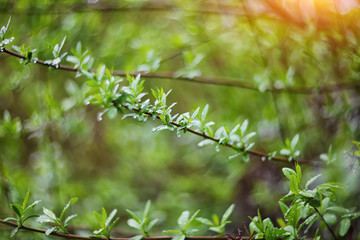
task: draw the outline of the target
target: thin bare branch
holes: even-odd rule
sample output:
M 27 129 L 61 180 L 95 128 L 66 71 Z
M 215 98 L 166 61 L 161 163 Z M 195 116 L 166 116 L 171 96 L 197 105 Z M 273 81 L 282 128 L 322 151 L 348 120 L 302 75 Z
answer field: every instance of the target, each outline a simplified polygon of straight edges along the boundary
M 52 232 L 51 235 L 53 236 L 62 237 L 68 239 L 86 239 L 113 240 L 131 240 L 131 238 L 97 238 L 87 236 L 83 236 L 72 234 L 68 234 L 57 232 Z M 195 236 L 193 237 L 186 237 L 187 240 L 227 240 L 227 238 L 225 237 L 209 236 Z M 144 237 L 143 240 L 170 240 L 174 238 L 171 236 L 155 236 L 153 237 Z M 42 229 L 25 226 L 22 226 L 21 229 L 32 232 L 36 232 L 38 233 L 45 234 L 46 230 Z M 4 221 L 3 219 L 0 219 L 0 224 L 6 225 L 14 228 L 18 226 L 17 223 L 8 221 Z M 242 239 L 250 239 L 247 237 L 242 237 Z
M 200 14 L 221 15 L 229 15 L 244 16 L 244 12 L 236 6 L 232 5 L 228 5 L 222 4 L 220 9 L 215 5 L 210 3 L 204 4 L 199 9 L 189 8 L 180 8 L 170 3 L 160 3 L 155 2 L 144 5 L 138 6 L 115 6 L 100 4 L 76 4 L 65 9 L 61 9 L 52 7 L 47 9 L 38 9 L 20 10 L 16 10 L 9 8 L 4 8 L 0 9 L 0 12 L 13 14 L 14 15 L 55 15 L 62 14 L 81 13 L 102 12 L 100 13 L 123 12 L 150 11 L 148 12 L 157 11 L 155 12 L 164 11 L 166 12 L 171 11 L 180 11 Z
M 125 76 L 128 74 L 132 76 L 135 76 L 139 74 L 144 78 L 149 79 L 165 79 L 177 81 L 185 81 L 193 83 L 206 84 L 222 86 L 226 86 L 239 88 L 251 90 L 261 92 L 258 87 L 253 85 L 246 81 L 239 79 L 231 79 L 212 77 L 201 76 L 199 77 L 191 78 L 183 76 L 177 76 L 173 73 L 150 73 L 138 72 L 128 73 L 118 70 L 116 70 L 112 73 L 117 76 Z M 317 87 L 302 87 L 296 88 L 290 87 L 278 88 L 270 87 L 262 92 L 282 93 L 303 94 L 322 94 L 332 92 L 355 89 L 360 87 L 360 82 L 346 82 L 344 83 L 339 83 L 330 85 L 326 85 Z M 48 67 L 69 71 L 76 72 L 80 70 L 67 65 L 53 65 L 45 63 L 45 61 L 41 60 L 36 60 L 35 63 Z M 0 52 L 22 59 L 26 59 L 26 57 L 13 51 L 3 48 Z M 97 70 L 93 69 L 90 71 L 94 72 Z

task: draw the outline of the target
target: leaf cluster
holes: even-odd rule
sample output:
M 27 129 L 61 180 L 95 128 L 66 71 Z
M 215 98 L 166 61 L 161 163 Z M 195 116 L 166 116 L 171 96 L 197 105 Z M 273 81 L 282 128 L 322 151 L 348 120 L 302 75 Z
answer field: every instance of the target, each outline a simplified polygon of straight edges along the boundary
M 54 212 L 44 207 L 43 206 L 43 211 L 44 215 L 40 216 L 38 220 L 40 222 L 48 222 L 56 224 L 57 225 L 53 227 L 46 230 L 45 235 L 49 235 L 53 232 L 58 230 L 64 233 L 68 233 L 67 227 L 69 223 L 73 218 L 77 217 L 77 213 L 69 216 L 65 219 L 65 215 L 70 206 L 77 202 L 78 198 L 73 198 L 69 200 L 69 201 L 63 209 L 60 215 L 60 217 L 57 217 Z
M 100 228 L 97 230 L 93 231 L 94 234 L 93 237 L 100 238 L 104 237 L 105 238 L 110 238 L 110 235 L 113 228 L 119 219 L 119 217 L 118 216 L 115 220 L 114 218 L 117 212 L 117 211 L 115 208 L 108 216 L 105 209 L 103 207 L 101 210 L 101 213 L 99 213 L 95 211 L 93 212 L 98 224 Z
M 211 220 L 206 218 L 200 217 L 196 218 L 196 220 L 206 225 L 210 226 L 209 229 L 210 230 L 214 232 L 216 232 L 220 235 L 223 235 L 225 232 L 225 226 L 230 223 L 232 222 L 228 220 L 230 216 L 234 210 L 235 206 L 234 204 L 233 204 L 229 206 L 229 207 L 222 216 L 221 221 L 220 220 L 219 216 L 215 214 L 212 215 L 212 219 Z
M 178 235 L 172 239 L 176 240 L 183 240 L 188 236 L 198 231 L 198 229 L 194 228 L 192 228 L 192 225 L 196 219 L 196 218 L 200 211 L 200 209 L 190 216 L 190 211 L 183 211 L 177 221 L 180 230 L 164 230 L 163 233 L 176 234 Z
M 58 43 L 53 46 L 51 46 L 52 50 L 53 59 L 47 60 L 46 59 L 45 64 L 52 65 L 58 67 L 61 62 L 63 58 L 67 55 L 67 52 L 65 52 L 61 54 L 61 51 L 63 47 L 66 40 L 66 35 L 61 42 L 60 44 Z
M 132 217 L 127 222 L 127 224 L 131 227 L 140 230 L 142 233 L 142 235 L 137 235 L 133 237 L 132 236 L 132 240 L 139 240 L 144 237 L 148 237 L 149 236 L 149 232 L 159 221 L 159 219 L 157 218 L 150 220 L 149 216 L 151 204 L 151 200 L 148 200 L 145 206 L 143 213 L 141 218 L 132 211 L 127 209 L 127 213 Z
M 8 38 L 6 38 L 6 34 L 8 30 L 11 19 L 10 17 L 6 26 L 2 26 L 0 30 L 0 40 L 1 38 L 0 46 L 1 50 L 5 45 L 7 45 L 13 41 L 14 39 L 14 37 Z
M 279 205 L 285 219 L 278 219 L 277 221 L 281 228 L 276 228 L 269 218 L 262 220 L 259 212 L 257 217 L 251 218 L 250 231 L 256 232 L 255 239 L 296 239 L 300 236 L 301 230 L 305 227 L 304 234 L 308 234 L 311 226 L 317 221 L 321 221 L 322 226 L 328 228 L 333 235 L 333 228 L 338 223 L 338 233 L 342 238 L 346 234 L 350 227 L 351 220 L 360 217 L 360 212 L 355 212 L 355 209 L 347 209 L 340 206 L 336 203 L 336 196 L 341 192 L 345 192 L 346 186 L 338 183 L 332 182 L 320 184 L 313 189 L 309 188 L 322 174 L 315 176 L 307 181 L 303 188 L 301 183 L 302 175 L 300 166 L 296 164 L 296 171 L 289 168 L 283 168 L 282 170 L 285 176 L 290 182 L 290 192 L 279 201 Z M 291 201 L 289 207 L 283 202 Z M 338 221 L 336 214 L 340 216 L 340 221 Z M 317 239 L 317 233 L 314 238 Z
M 298 144 L 299 138 L 299 134 L 296 134 L 293 138 L 292 140 L 288 139 L 286 139 L 285 144 L 286 144 L 285 148 L 281 149 L 280 152 L 281 155 L 287 156 L 289 161 L 291 161 L 300 156 L 300 151 L 298 150 L 296 150 L 296 145 Z
M 39 217 L 39 215 L 35 214 L 28 214 L 28 212 L 32 210 L 36 205 L 40 203 L 40 200 L 34 201 L 31 205 L 27 205 L 29 199 L 30 193 L 28 190 L 21 205 L 15 203 L 11 204 L 10 205 L 15 214 L 16 214 L 16 218 L 14 218 L 10 217 L 3 220 L 8 221 L 13 221 L 17 222 L 18 226 L 19 227 L 14 228 L 12 231 L 10 236 L 13 237 L 20 229 L 27 220 L 33 218 Z

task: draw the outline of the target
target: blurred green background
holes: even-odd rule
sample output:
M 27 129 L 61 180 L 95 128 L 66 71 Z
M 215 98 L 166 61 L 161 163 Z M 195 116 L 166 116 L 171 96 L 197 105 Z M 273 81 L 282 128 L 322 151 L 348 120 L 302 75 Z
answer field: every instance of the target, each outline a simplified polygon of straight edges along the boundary
M 34 54 L 41 60 L 52 59 L 51 47 L 67 36 L 63 51 L 70 52 L 79 41 L 95 60 L 94 67 L 103 62 L 110 68 L 131 73 L 138 71 L 185 74 L 238 80 L 259 87 L 259 91 L 230 87 L 153 78 L 144 81 L 147 92 L 157 87 L 172 91 L 168 99 L 178 104 L 173 108 L 178 112 L 194 111 L 198 106 L 210 105 L 209 118 L 219 127 L 223 125 L 232 127 L 248 118 L 250 131 L 257 131 L 254 149 L 265 152 L 278 151 L 284 146 L 285 139 L 300 133 L 299 149 L 303 159 L 315 161 L 332 146 L 335 162 L 324 168 L 304 167 L 305 180 L 318 173 L 323 173 L 322 181 L 338 181 L 348 185 L 349 196 L 341 196 L 340 201 L 346 207 L 359 207 L 359 158 L 352 153 L 358 149 L 352 142 L 360 139 L 360 90 L 358 86 L 360 66 L 359 33 L 359 10 L 355 0 L 353 6 L 339 5 L 337 12 L 329 5 L 310 5 L 312 12 L 289 1 L 223 1 L 134 1 L 108 1 L 0 0 L 0 22 L 3 27 L 11 16 L 8 36 L 15 36 L 13 44 L 19 46 L 23 44 L 37 50 Z M 12 215 L 9 202 L 21 202 L 27 190 L 31 190 L 31 200 L 43 200 L 37 210 L 40 214 L 42 205 L 59 212 L 71 197 L 79 197 L 79 202 L 72 207 L 71 212 L 80 214 L 74 221 L 74 226 L 80 229 L 94 226 L 93 210 L 118 208 L 120 217 L 116 230 L 123 234 L 134 233 L 126 224 L 128 217 L 124 209 L 141 210 L 148 199 L 152 200 L 153 217 L 160 217 L 162 221 L 155 231 L 160 235 L 162 229 L 173 228 L 181 211 L 187 209 L 193 212 L 201 208 L 201 216 L 209 217 L 214 213 L 221 214 L 232 203 L 236 204 L 229 233 L 249 223 L 248 216 L 255 216 L 258 207 L 264 216 L 275 218 L 280 216 L 277 201 L 287 193 L 287 183 L 283 181 L 281 168 L 290 165 L 262 161 L 256 158 L 245 164 L 240 158 L 228 159 L 233 152 L 222 147 L 219 153 L 211 146 L 200 148 L 196 144 L 203 139 L 184 133 L 179 139 L 174 132 L 152 132 L 152 128 L 160 124 L 157 120 L 140 123 L 133 119 L 107 118 L 97 122 L 98 108 L 84 104 L 85 78 L 76 78 L 74 73 L 49 69 L 43 66 L 31 64 L 24 66 L 11 56 L 0 54 L 0 158 L 1 164 L 0 219 Z M 344 84 L 353 83 L 353 88 L 324 93 L 304 94 L 261 92 L 269 86 L 297 88 Z M 7 240 L 10 232 L 0 225 L 0 237 Z M 28 239 L 46 238 L 37 234 L 21 233 Z M 359 221 L 352 226 L 359 229 Z M 199 235 L 210 234 L 204 230 Z

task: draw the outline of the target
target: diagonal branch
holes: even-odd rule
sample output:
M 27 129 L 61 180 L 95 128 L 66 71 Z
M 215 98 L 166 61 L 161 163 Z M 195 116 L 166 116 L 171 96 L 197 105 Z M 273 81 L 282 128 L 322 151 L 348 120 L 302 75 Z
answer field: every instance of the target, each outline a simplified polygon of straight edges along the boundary
M 83 236 L 72 234 L 68 234 L 57 232 L 52 232 L 51 235 L 53 236 L 62 237 L 66 239 L 80 239 L 78 240 L 84 239 L 88 240 L 89 239 L 110 240 L 105 238 L 96 238 L 88 236 Z M 197 236 L 195 237 L 186 237 L 187 240 L 227 240 L 227 238 L 225 237 L 211 236 Z M 21 226 L 23 227 L 19 228 L 30 232 L 35 232 L 43 234 L 45 234 L 46 230 L 25 226 Z M 147 237 L 141 238 L 144 240 L 170 240 L 174 238 L 170 236 L 156 236 L 154 237 Z M 2 219 L 0 219 L 0 224 L 6 225 L 12 227 L 18 227 L 17 223 L 13 222 L 5 221 Z M 131 238 L 111 238 L 109 239 L 111 240 L 131 240 Z M 247 237 L 243 237 L 240 239 L 250 239 Z
M 237 151 L 240 151 L 245 152 L 253 156 L 268 160 L 274 161 L 277 162 L 281 162 L 289 164 L 289 162 L 288 158 L 284 157 L 277 156 L 271 157 L 266 153 L 254 150 L 249 150 L 245 151 L 245 148 L 239 148 L 234 144 L 226 143 L 224 144 L 220 144 L 222 145 L 233 149 Z M 204 133 L 198 132 L 192 129 L 186 127 L 186 131 L 198 136 L 202 137 L 202 138 L 210 140 L 217 143 L 220 143 L 219 139 L 209 136 Z M 317 166 L 324 166 L 323 162 L 310 161 L 308 160 L 295 159 L 293 160 L 299 163 L 299 164 L 303 164 Z M 130 109 L 125 105 L 123 105 L 119 106 L 116 102 L 117 101 L 113 101 L 112 103 L 115 108 L 119 111 L 121 111 L 121 107 L 125 108 L 128 110 L 137 112 L 141 112 L 141 109 L 134 108 Z M 172 124 L 170 125 L 177 127 L 181 127 L 181 125 L 173 121 L 169 123 Z M 153 115 L 152 113 L 147 111 L 142 113 L 147 116 L 152 117 Z M 157 114 L 156 117 L 157 119 L 161 120 L 159 116 Z
M 281 162 L 285 163 L 289 163 L 288 158 L 282 157 L 272 157 L 270 158 L 269 154 L 253 150 L 248 150 L 247 153 L 256 157 L 264 158 L 268 160 L 270 159 L 273 161 Z M 50 65 L 41 60 L 36 60 L 35 63 L 38 64 L 56 69 L 74 72 L 80 71 L 79 70 L 67 65 Z M 207 135 L 203 133 L 198 132 L 189 128 L 186 128 L 187 131 L 193 134 L 201 137 L 205 139 L 208 139 L 219 144 L 219 140 Z M 22 55 L 12 51 L 7 50 L 3 47 L 2 52 L 21 59 L 26 59 L 26 57 Z M 294 159 L 294 161 L 297 161 L 302 164 L 314 165 L 323 165 L 323 162 L 318 162 L 306 160 Z M 244 147 L 239 149 L 237 146 L 227 143 L 223 145 L 231 148 L 237 150 L 244 151 Z M 125 72 L 114 71 L 113 75 L 122 76 L 126 76 Z M 153 78 L 157 76 L 162 76 L 163 78 L 167 78 L 166 75 L 160 75 L 152 74 L 154 75 L 145 74 L 145 76 Z M 124 107 L 130 110 L 124 105 L 120 106 L 113 102 L 114 107 L 120 110 L 120 107 Z M 179 123 L 174 122 L 170 122 L 170 124 L 176 127 L 180 127 Z M 148 112 L 144 112 L 144 114 L 148 116 L 152 116 L 152 113 Z M 140 112 L 141 109 L 132 109 L 133 111 Z M 183 78 L 189 81 L 193 79 Z M 157 115 L 156 118 L 161 119 Z M 134 75 L 139 73 L 133 73 Z M 92 71 L 95 72 L 94 68 Z
M 149 79 L 167 79 L 177 81 L 185 81 L 193 83 L 206 84 L 213 85 L 234 87 L 239 88 L 251 90 L 261 92 L 258 87 L 248 83 L 248 82 L 238 79 L 229 79 L 213 77 L 206 77 L 206 76 L 191 78 L 184 76 L 177 76 L 173 73 L 148 73 L 138 72 L 128 73 L 118 70 L 113 71 L 113 75 L 125 77 L 128 74 L 132 76 L 135 76 L 139 74 L 144 78 Z M 314 94 L 323 94 L 331 92 L 335 92 L 360 88 L 360 82 L 346 82 L 344 83 L 340 83 L 315 87 L 306 87 L 294 88 L 290 87 L 278 88 L 273 87 L 267 88 L 264 92 L 280 93 L 303 94 L 311 95 Z M 81 71 L 68 65 L 53 65 L 45 63 L 45 61 L 41 60 L 36 60 L 34 63 L 53 68 L 58 69 L 75 72 Z M 3 48 L 0 51 L 1 52 L 22 59 L 26 59 L 26 57 L 13 51 Z M 96 72 L 96 70 L 92 68 L 91 72 Z

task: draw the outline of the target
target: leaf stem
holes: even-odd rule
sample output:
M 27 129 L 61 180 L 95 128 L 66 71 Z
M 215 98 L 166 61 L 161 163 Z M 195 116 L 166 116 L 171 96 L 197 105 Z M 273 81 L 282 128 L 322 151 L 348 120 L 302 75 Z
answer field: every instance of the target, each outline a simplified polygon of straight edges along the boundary
M 328 229 L 333 237 L 335 239 L 333 240 L 337 240 L 337 238 L 333 230 L 330 226 L 325 220 L 323 216 L 318 210 L 315 206 L 314 208 L 315 210 L 325 224 Z
M 87 236 L 82 236 L 73 234 L 56 232 L 52 232 L 50 235 L 54 236 L 61 237 L 68 239 L 80 239 L 78 240 L 84 239 L 86 240 L 90 239 L 109 240 L 109 238 L 96 238 Z M 187 240 L 227 240 L 227 238 L 223 236 L 219 237 L 215 236 L 195 236 L 191 237 L 186 237 Z M 167 236 L 156 236 L 152 237 L 144 237 L 143 240 L 171 240 L 175 237 Z M 19 229 L 27 230 L 25 231 L 35 232 L 43 234 L 45 234 L 46 230 L 25 226 L 23 226 Z M 2 219 L 0 219 L 0 224 L 7 225 L 11 227 L 18 227 L 17 223 L 13 222 L 5 221 Z M 112 240 L 131 240 L 131 238 L 110 238 Z M 248 237 L 242 237 L 243 240 L 247 239 L 251 239 Z
M 173 73 L 153 73 L 133 72 L 128 75 L 135 76 L 139 74 L 144 78 L 151 79 L 168 79 L 176 81 L 187 81 L 193 83 L 226 86 L 234 87 L 256 91 L 261 92 L 258 87 L 248 83 L 248 81 L 237 79 L 210 77 L 203 76 L 201 77 L 190 78 L 182 76 L 178 77 Z M 344 82 L 346 83 L 341 83 L 319 86 L 321 87 L 301 87 L 295 88 L 289 87 L 279 88 L 271 87 L 267 88 L 264 92 L 280 93 L 303 94 L 309 95 L 318 94 L 323 94 L 331 92 L 335 92 L 345 90 L 352 90 L 360 87 L 360 82 Z M 46 63 L 42 60 L 36 60 L 34 63 L 38 64 L 52 68 L 75 72 L 81 71 L 68 65 L 54 65 Z M 3 48 L 2 48 L 0 52 L 22 59 L 26 59 L 26 57 L 13 51 Z M 111 72 L 113 75 L 125 77 L 127 73 L 119 70 Z M 90 72 L 96 72 L 96 69 L 91 69 Z

